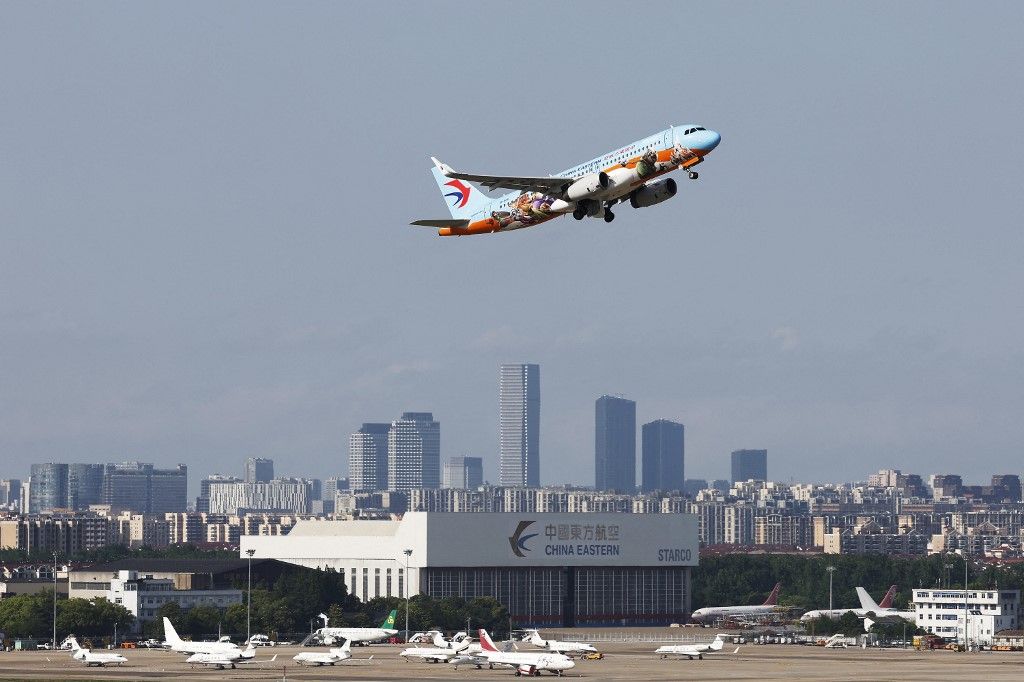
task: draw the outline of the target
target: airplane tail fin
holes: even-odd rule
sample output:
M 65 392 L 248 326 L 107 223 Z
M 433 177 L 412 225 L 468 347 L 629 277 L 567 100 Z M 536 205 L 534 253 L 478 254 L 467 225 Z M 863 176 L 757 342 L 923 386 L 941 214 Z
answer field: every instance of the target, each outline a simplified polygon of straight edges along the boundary
M 710 649 L 714 651 L 718 651 L 722 649 L 724 645 L 724 639 L 725 635 L 721 634 L 717 634 L 715 640 L 710 644 Z
M 395 629 L 395 623 L 397 615 L 397 609 L 395 609 L 390 612 L 388 616 L 381 625 L 381 629 L 389 630 L 390 629 Z
M 498 650 L 485 629 L 480 629 L 478 634 L 481 647 L 484 651 L 497 652 Z
M 432 641 L 435 647 L 440 648 L 446 648 L 449 646 L 449 642 L 444 639 L 443 635 L 439 632 L 435 631 L 433 635 Z
M 344 642 L 340 648 L 340 650 L 347 654 L 351 653 L 351 640 L 346 638 Z
M 164 638 L 167 643 L 172 645 L 180 643 L 182 641 L 176 631 L 168 617 L 163 617 L 164 633 Z
M 67 639 L 67 641 L 70 645 L 73 652 L 78 652 L 81 648 L 80 644 L 74 636 L 72 636 Z
M 897 585 L 892 585 L 886 593 L 883 598 L 879 605 L 880 608 L 885 609 L 892 608 L 894 599 L 897 593 Z
M 776 584 L 768 597 L 762 606 L 776 606 L 778 602 L 778 598 L 781 585 L 781 582 Z
M 451 168 L 432 157 L 435 165 L 431 170 L 437 184 L 444 198 L 452 217 L 456 219 L 464 219 L 486 208 L 492 201 L 484 192 L 471 183 L 466 181 L 447 177 L 444 172 L 452 172 Z
M 876 603 L 874 601 L 868 593 L 863 587 L 856 587 L 855 589 L 859 599 L 861 607 L 865 611 L 877 613 L 883 609 Z

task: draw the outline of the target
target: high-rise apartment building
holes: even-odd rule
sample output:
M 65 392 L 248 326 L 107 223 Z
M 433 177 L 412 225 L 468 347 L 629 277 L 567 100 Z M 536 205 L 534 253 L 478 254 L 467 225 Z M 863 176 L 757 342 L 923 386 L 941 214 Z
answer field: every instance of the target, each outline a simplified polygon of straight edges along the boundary
M 22 484 L 21 479 L 2 479 L 0 482 L 0 507 L 11 509 L 20 508 L 20 503 Z
M 67 508 L 67 489 L 69 465 L 65 463 L 41 463 L 31 465 L 30 491 L 29 496 L 29 513 L 38 513 Z
M 358 431 L 350 435 L 349 444 L 349 476 L 351 490 L 358 492 L 386 490 L 388 486 L 388 435 L 391 425 L 386 423 L 364 423 Z
M 731 479 L 733 483 L 751 480 L 767 481 L 767 450 L 749 449 L 744 449 L 731 452 Z
M 482 457 L 450 457 L 444 465 L 442 486 L 446 488 L 465 489 L 477 489 L 483 484 L 483 474 Z
M 218 474 L 213 474 L 205 478 L 200 481 L 200 494 L 196 499 L 195 512 L 210 512 L 210 493 L 211 487 L 218 484 L 222 484 L 242 482 L 242 479 L 232 476 L 225 476 Z
M 153 513 L 183 512 L 187 510 L 187 466 L 179 463 L 176 467 L 168 469 L 153 469 L 151 476 L 151 487 L 149 511 Z
M 683 490 L 684 482 L 684 425 L 661 419 L 642 425 L 642 438 L 641 489 L 645 492 Z
M 250 457 L 246 460 L 245 467 L 244 481 L 248 483 L 261 482 L 268 482 L 274 479 L 274 464 L 272 459 Z
M 540 395 L 539 364 L 509 364 L 500 366 L 500 397 L 499 401 L 500 439 L 500 485 L 507 487 L 521 486 L 539 487 L 539 443 Z
M 595 489 L 630 493 L 634 492 L 636 480 L 636 405 L 634 401 L 619 397 L 605 395 L 597 399 L 595 408 Z
M 403 492 L 418 488 L 440 488 L 440 426 L 429 412 L 405 412 L 401 418 L 391 423 L 388 433 L 388 490 Z

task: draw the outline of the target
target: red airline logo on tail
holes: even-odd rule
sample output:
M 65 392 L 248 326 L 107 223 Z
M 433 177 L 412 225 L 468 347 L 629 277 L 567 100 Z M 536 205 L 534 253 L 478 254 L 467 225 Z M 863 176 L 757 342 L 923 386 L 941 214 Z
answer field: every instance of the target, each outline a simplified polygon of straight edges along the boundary
M 879 608 L 887 609 L 892 608 L 893 602 L 897 592 L 897 585 L 892 585 L 884 596 L 882 600 L 879 604 Z
M 481 648 L 485 651 L 496 652 L 498 651 L 487 632 L 484 628 L 478 631 Z
M 781 583 L 777 583 L 763 605 L 766 606 L 773 606 L 777 605 L 779 592 L 780 591 Z
M 445 183 L 445 186 L 451 186 L 456 191 L 444 194 L 447 197 L 454 197 L 453 202 L 453 206 L 459 208 L 463 208 L 468 201 L 471 191 L 471 187 L 465 184 L 459 180 L 455 179 Z

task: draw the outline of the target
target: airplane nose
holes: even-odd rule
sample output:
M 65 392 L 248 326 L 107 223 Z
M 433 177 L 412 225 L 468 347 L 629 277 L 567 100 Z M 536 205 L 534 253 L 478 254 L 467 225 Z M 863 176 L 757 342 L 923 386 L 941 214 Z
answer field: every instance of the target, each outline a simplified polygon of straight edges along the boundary
M 707 130 L 705 133 L 705 140 L 701 146 L 707 151 L 711 151 L 717 147 L 721 140 L 720 134 L 715 131 Z

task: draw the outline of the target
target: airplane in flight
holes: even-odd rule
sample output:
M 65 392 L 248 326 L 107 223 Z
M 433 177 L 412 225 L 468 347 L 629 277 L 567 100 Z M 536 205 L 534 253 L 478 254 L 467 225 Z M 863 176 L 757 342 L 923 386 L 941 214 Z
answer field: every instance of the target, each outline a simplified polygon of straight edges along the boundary
M 350 641 L 346 640 L 341 647 L 331 648 L 327 653 L 308 651 L 301 651 L 292 658 L 301 665 L 314 666 L 333 665 L 351 658 Z
M 838 619 L 847 613 L 852 612 L 862 618 L 868 614 L 862 599 L 861 604 L 861 608 L 847 608 L 830 610 L 826 609 L 808 611 L 801 616 L 800 621 L 805 622 L 823 617 L 834 619 Z M 882 601 L 876 605 L 874 609 L 876 613 L 882 611 L 891 609 L 894 598 L 897 592 L 897 585 L 892 585 L 883 597 Z
M 654 653 L 660 654 L 663 659 L 672 656 L 687 657 L 689 661 L 694 659 L 703 660 L 704 655 L 721 651 L 724 645 L 724 638 L 729 635 L 718 634 L 711 643 L 699 644 L 673 645 L 665 645 L 658 648 Z M 738 646 L 732 653 L 738 653 L 739 649 Z
M 217 653 L 196 653 L 187 658 L 185 662 L 193 667 L 197 665 L 204 665 L 214 667 L 220 670 L 227 669 L 235 669 L 238 665 L 249 664 L 260 665 L 273 663 L 277 657 L 276 653 L 271 659 L 256 661 L 254 656 L 240 657 L 235 656 L 230 652 L 219 652 Z
M 714 607 L 705 607 L 694 611 L 691 615 L 691 620 L 701 623 L 730 618 L 745 618 L 767 616 L 774 612 L 777 608 L 779 591 L 782 583 L 777 583 L 766 600 L 762 605 Z
M 318 616 L 324 621 L 324 627 L 317 632 L 326 644 L 330 645 L 342 640 L 346 640 L 350 643 L 360 644 L 379 641 L 397 635 L 399 631 L 394 628 L 397 615 L 397 609 L 391 611 L 379 628 L 353 627 L 328 627 L 329 617 L 321 612 Z
M 114 653 L 94 653 L 89 649 L 81 647 L 76 638 L 71 637 L 67 639 L 71 646 L 73 659 L 83 662 L 88 667 L 92 666 L 101 667 L 108 665 L 120 665 L 127 662 L 127 658 L 120 654 Z
M 696 180 L 699 174 L 693 169 L 722 141 L 719 133 L 698 125 L 674 126 L 553 175 L 544 177 L 503 176 L 459 172 L 434 157 L 432 173 L 448 205 L 451 218 L 416 220 L 410 224 L 437 228 L 440 236 L 470 235 L 508 231 L 534 226 L 564 214 L 572 214 L 575 219 L 600 218 L 609 223 L 616 217 L 611 208 L 618 203 L 627 202 L 634 208 L 650 207 L 673 197 L 678 189 L 675 179 L 659 177 L 678 169 L 686 170 L 689 178 Z M 512 191 L 497 198 L 488 197 L 473 182 L 491 189 L 501 188 Z
M 537 647 L 545 649 L 553 652 L 565 654 L 573 654 L 596 653 L 597 649 L 590 644 L 579 642 L 561 641 L 549 639 L 543 639 L 540 635 L 539 631 L 535 629 L 525 629 L 522 641 L 530 643 Z
M 172 651 L 185 654 L 214 654 L 237 660 L 255 657 L 255 651 L 251 645 L 245 650 L 241 649 L 238 645 L 233 643 L 226 637 L 214 642 L 197 642 L 182 640 L 167 617 L 163 617 L 164 633 L 164 646 Z
M 498 650 L 485 629 L 479 629 L 479 639 L 482 650 L 478 657 L 491 666 L 498 665 L 514 667 L 516 676 L 526 675 L 530 676 L 539 675 L 541 671 L 548 671 L 562 677 L 564 671 L 575 667 L 575 662 L 570 658 L 562 654 L 551 652 L 506 652 Z

